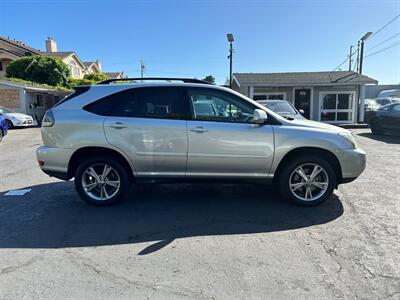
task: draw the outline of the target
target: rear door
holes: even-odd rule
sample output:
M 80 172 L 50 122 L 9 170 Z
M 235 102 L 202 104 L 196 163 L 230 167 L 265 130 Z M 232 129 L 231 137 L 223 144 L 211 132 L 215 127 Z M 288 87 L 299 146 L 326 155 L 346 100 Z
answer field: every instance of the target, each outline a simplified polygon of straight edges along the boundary
M 204 88 L 189 88 L 188 92 L 190 109 L 192 114 L 192 120 L 188 120 L 188 156 L 187 177 L 197 177 L 210 178 L 214 177 L 233 178 L 266 178 L 272 163 L 274 147 L 274 137 L 271 125 L 261 125 L 252 123 L 252 118 L 255 107 L 250 103 L 233 94 L 221 90 Z
M 127 154 L 135 167 L 136 175 L 142 177 L 181 177 L 185 176 L 187 161 L 187 130 L 186 126 L 187 112 L 187 103 L 183 89 L 178 87 L 148 87 L 131 89 L 120 92 L 110 96 L 115 104 L 103 123 L 107 141 Z

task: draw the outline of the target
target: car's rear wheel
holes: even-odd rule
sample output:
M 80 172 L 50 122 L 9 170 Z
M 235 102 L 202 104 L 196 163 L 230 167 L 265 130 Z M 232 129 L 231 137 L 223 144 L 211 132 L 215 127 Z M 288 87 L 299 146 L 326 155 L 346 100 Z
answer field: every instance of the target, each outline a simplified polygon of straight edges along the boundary
M 83 162 L 78 168 L 75 175 L 75 186 L 79 194 L 83 200 L 92 205 L 99 206 L 107 206 L 112 205 L 120 201 L 129 189 L 130 182 L 129 177 L 127 172 L 120 162 L 116 159 L 104 157 L 96 157 Z
M 324 159 L 319 157 L 309 156 L 294 159 L 288 162 L 283 168 L 279 178 L 279 185 L 281 193 L 287 198 L 299 204 L 309 206 L 318 204 L 328 199 L 331 195 L 336 185 L 336 175 L 331 165 Z
M 7 120 L 6 121 L 8 129 L 12 129 L 14 126 L 12 122 L 13 121 Z
M 1 128 L 0 130 L 0 143 L 2 141 L 3 137 L 3 132 Z
M 373 135 L 382 135 L 384 132 L 382 128 L 377 119 L 373 119 L 372 121 L 371 119 L 371 131 Z

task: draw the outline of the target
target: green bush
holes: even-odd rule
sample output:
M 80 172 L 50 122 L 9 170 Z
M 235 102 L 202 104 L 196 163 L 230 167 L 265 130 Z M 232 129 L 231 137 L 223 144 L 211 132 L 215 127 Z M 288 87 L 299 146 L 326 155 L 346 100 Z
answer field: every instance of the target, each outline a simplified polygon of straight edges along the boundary
M 82 85 L 91 85 L 96 83 L 97 82 L 93 80 L 83 79 L 76 79 L 70 78 L 68 82 L 68 86 L 70 87 Z
M 91 74 L 86 74 L 84 75 L 84 79 L 91 80 L 96 82 L 103 81 L 108 79 L 108 76 L 106 74 L 100 73 L 89 73 Z
M 70 75 L 70 71 L 66 64 L 59 58 L 55 57 L 35 56 L 26 56 L 18 59 L 14 61 L 7 67 L 6 72 L 6 77 L 17 78 L 33 82 L 55 86 L 67 86 Z
M 26 85 L 37 86 L 50 89 L 53 89 L 65 91 L 71 91 L 71 89 L 67 87 L 59 85 L 55 86 L 52 86 L 47 84 L 43 84 L 35 82 L 33 82 L 17 78 L 5 78 L 4 80 L 12 82 L 22 83 Z

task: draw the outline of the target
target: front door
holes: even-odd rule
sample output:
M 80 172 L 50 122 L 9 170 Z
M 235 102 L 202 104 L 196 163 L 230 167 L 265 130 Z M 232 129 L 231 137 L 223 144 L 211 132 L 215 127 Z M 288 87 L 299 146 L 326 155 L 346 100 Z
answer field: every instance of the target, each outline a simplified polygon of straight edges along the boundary
M 298 110 L 303 110 L 304 112 L 303 116 L 308 119 L 310 119 L 311 113 L 311 89 L 303 88 L 305 89 L 295 89 L 294 98 L 294 105 L 297 109 Z
M 255 107 L 239 97 L 227 92 L 213 89 L 195 88 L 188 89 L 189 97 L 189 104 L 192 115 L 192 120 L 188 121 L 188 159 L 187 176 L 208 178 L 212 177 L 247 178 L 266 178 L 273 160 L 274 142 L 272 125 L 260 125 L 252 123 L 252 118 Z
M 391 130 L 400 130 L 400 104 L 398 104 L 393 106 L 387 118 L 387 128 Z

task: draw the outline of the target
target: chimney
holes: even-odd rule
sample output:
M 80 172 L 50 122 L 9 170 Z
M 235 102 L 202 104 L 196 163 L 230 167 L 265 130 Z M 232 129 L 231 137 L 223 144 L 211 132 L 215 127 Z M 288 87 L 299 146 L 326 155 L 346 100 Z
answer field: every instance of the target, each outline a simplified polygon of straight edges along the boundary
M 96 59 L 96 64 L 97 64 L 100 71 L 101 72 L 102 72 L 102 68 L 101 63 L 99 59 Z
M 57 52 L 57 43 L 50 37 L 49 36 L 45 42 L 46 48 L 46 52 Z

